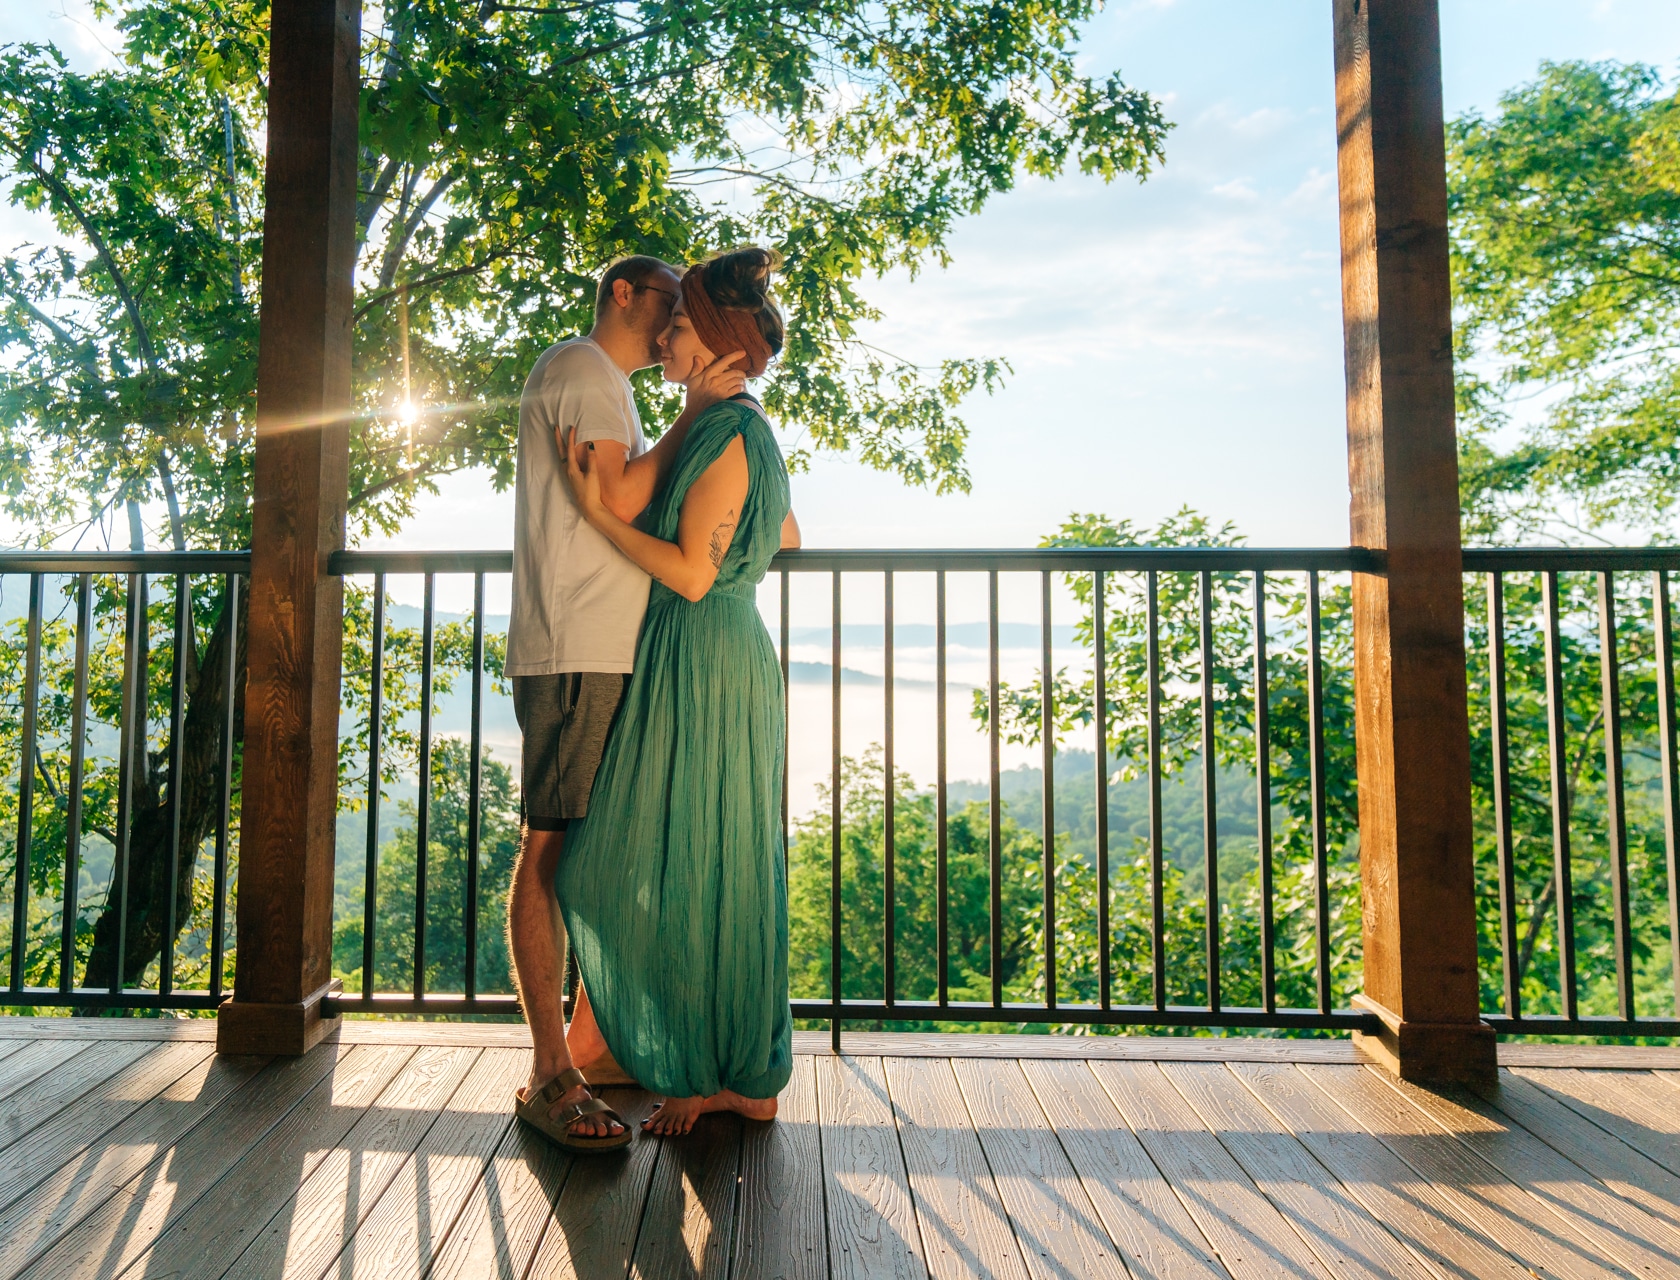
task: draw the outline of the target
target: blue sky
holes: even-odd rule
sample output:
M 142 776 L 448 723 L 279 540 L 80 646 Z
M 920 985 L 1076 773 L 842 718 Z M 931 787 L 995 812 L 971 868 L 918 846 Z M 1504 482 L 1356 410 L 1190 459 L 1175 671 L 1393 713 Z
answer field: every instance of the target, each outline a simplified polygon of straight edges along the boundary
M 1148 181 L 1029 180 L 957 229 L 950 269 L 874 282 L 868 292 L 886 314 L 869 339 L 921 363 L 954 356 L 1003 355 L 1016 371 L 1002 393 L 970 400 L 972 494 L 939 498 L 842 459 L 823 459 L 793 486 L 808 545 L 1030 545 L 1072 511 L 1097 511 L 1150 524 L 1185 504 L 1235 524 L 1258 545 L 1342 544 L 1347 538 L 1329 0 L 1138 0 L 1112 4 L 1090 24 L 1082 53 L 1092 74 L 1119 68 L 1130 82 L 1160 95 L 1174 124 L 1165 167 Z M 1612 58 L 1651 61 L 1672 76 L 1680 66 L 1680 5 L 1670 0 L 1443 0 L 1446 111 L 1492 110 L 1500 92 L 1533 76 L 1541 59 Z M 471 475 L 451 479 L 394 541 L 407 546 L 508 545 L 512 501 Z M 54 39 L 85 64 L 106 57 L 81 0 L 0 0 L 0 40 Z M 25 223 L 0 210 L 0 243 L 19 239 Z
M 1119 68 L 1130 82 L 1159 94 L 1174 125 L 1166 165 L 1146 182 L 1027 181 L 956 231 L 951 268 L 876 282 L 868 291 L 886 314 L 869 339 L 921 363 L 953 356 L 1002 355 L 1016 371 L 1003 392 L 969 401 L 971 495 L 938 498 L 839 458 L 823 459 L 793 487 L 808 546 L 1031 545 L 1073 511 L 1098 511 L 1151 524 L 1185 504 L 1234 523 L 1257 545 L 1345 544 L 1347 529 L 1329 0 L 1142 0 L 1111 5 L 1091 23 L 1083 51 L 1090 72 Z M 1542 59 L 1637 59 L 1680 70 L 1680 7 L 1671 0 L 1444 0 L 1443 55 L 1447 113 L 1493 109 L 1501 92 L 1533 76 Z M 510 539 L 511 505 L 490 498 L 482 481 L 454 480 L 395 541 L 414 546 Z

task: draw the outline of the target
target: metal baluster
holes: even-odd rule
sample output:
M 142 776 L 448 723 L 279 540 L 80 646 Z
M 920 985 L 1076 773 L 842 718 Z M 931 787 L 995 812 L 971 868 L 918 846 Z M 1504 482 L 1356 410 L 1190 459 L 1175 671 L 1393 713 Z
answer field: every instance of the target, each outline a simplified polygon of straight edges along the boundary
M 884 776 L 884 933 L 883 942 L 885 1002 L 890 1009 L 896 1002 L 895 784 L 894 755 L 894 574 L 889 568 L 884 575 Z
M 1622 742 L 1622 725 L 1613 574 L 1602 570 L 1597 576 L 1600 650 L 1601 688 L 1607 796 L 1607 837 L 1611 862 L 1613 934 L 1616 957 L 1616 982 L 1619 1016 L 1626 1021 L 1635 1017 L 1633 982 L 1632 930 L 1630 922 Z
M 1045 1005 L 1052 1010 L 1057 1006 L 1054 788 L 1055 766 L 1054 685 L 1052 625 L 1051 573 L 1047 570 L 1041 572 L 1041 689 L 1042 813 L 1044 906 Z
M 1261 958 L 1264 1008 L 1267 1013 L 1276 1012 L 1275 937 L 1273 844 L 1269 730 L 1269 665 L 1267 649 L 1265 579 L 1264 570 L 1256 570 L 1254 580 L 1254 648 L 1255 708 L 1254 713 L 1257 844 L 1260 862 L 1261 920 Z
M 28 927 L 29 873 L 32 863 L 33 799 L 40 686 L 42 616 L 44 609 L 44 575 L 32 572 L 29 580 L 23 710 L 19 748 L 20 766 L 9 986 L 13 993 L 22 992 Z
M 1322 1014 L 1330 1013 L 1334 997 L 1330 964 L 1330 912 L 1325 793 L 1325 759 L 1320 600 L 1318 573 L 1314 570 L 1308 574 L 1309 598 L 1309 701 L 1310 779 L 1312 802 L 1312 837 L 1315 866 L 1315 931 L 1318 1010 Z
M 184 779 L 183 752 L 184 748 L 185 692 L 188 662 L 195 640 L 192 624 L 190 580 L 185 572 L 176 574 L 174 654 L 171 687 L 169 770 L 169 805 L 170 857 L 165 942 L 160 968 L 160 994 L 167 996 L 173 988 L 176 934 L 178 925 L 177 910 L 182 832 L 182 809 L 180 794 Z M 191 867 L 196 868 L 196 848 Z
M 476 971 L 478 936 L 479 869 L 482 811 L 482 737 L 484 641 L 484 574 L 478 571 L 474 576 L 474 617 L 472 647 L 471 710 L 466 886 L 463 914 L 465 955 L 464 960 L 464 996 L 469 1003 L 476 1001 Z
M 78 574 L 72 710 L 70 775 L 66 822 L 66 838 L 58 986 L 61 995 L 69 995 L 74 987 L 74 944 L 77 920 L 83 809 L 89 652 L 92 626 L 92 594 L 91 573 Z
M 1680 975 L 1680 779 L 1676 775 L 1675 690 L 1673 639 L 1667 570 L 1653 572 L 1653 606 L 1655 615 L 1656 657 L 1659 697 L 1658 701 L 1671 959 L 1671 974 Z M 1675 1013 L 1680 1017 L 1680 979 L 1672 983 Z
M 383 661 L 386 583 L 384 572 L 374 574 L 373 627 L 371 639 L 366 857 L 364 889 L 364 927 L 361 995 L 363 1003 L 371 1003 L 375 990 L 376 938 L 383 715 Z
M 998 573 L 996 569 L 989 571 L 988 643 L 989 647 L 988 721 L 989 741 L 989 794 L 990 798 L 989 839 L 990 900 L 989 963 L 992 1006 L 1000 1009 L 1003 1003 L 1002 968 L 1003 941 L 1002 908 L 1001 812 L 1002 806 L 1000 770 L 999 618 Z
M 1220 908 L 1218 866 L 1218 831 L 1215 744 L 1211 571 L 1204 570 L 1200 575 L 1200 661 L 1202 670 L 1201 745 L 1203 771 L 1204 851 L 1206 901 L 1206 951 L 1208 1007 L 1212 1013 L 1221 1009 L 1220 930 Z
M 1520 975 L 1517 968 L 1519 942 L 1516 913 L 1516 878 L 1510 792 L 1506 654 L 1505 656 L 1503 573 L 1493 570 L 1488 579 L 1488 612 L 1490 715 L 1495 830 L 1499 879 L 1501 940 L 1503 959 L 1503 1007 L 1507 1017 L 1520 1018 Z
M 1545 653 L 1547 668 L 1547 702 L 1553 832 L 1554 890 L 1557 899 L 1560 984 L 1564 1016 L 1571 1021 L 1578 1017 L 1570 839 L 1570 826 L 1567 763 L 1565 757 L 1566 717 L 1561 647 L 1557 572 L 1548 570 L 1544 575 Z
M 946 572 L 940 569 L 936 574 L 936 898 L 937 1002 L 942 1009 L 949 1004 L 948 973 L 948 863 L 947 722 L 946 588 Z M 1677 931 L 1677 946 L 1680 946 L 1680 931 Z
M 1164 933 L 1164 885 L 1161 777 L 1162 766 L 1158 575 L 1154 569 L 1146 572 L 1147 609 L 1146 618 L 1147 735 L 1151 877 L 1151 906 L 1152 990 L 1154 1006 L 1158 1011 L 1166 1008 L 1166 951 Z
M 1099 1005 L 1106 1012 L 1112 1007 L 1110 952 L 1107 743 L 1106 632 L 1105 610 L 1106 574 L 1098 569 L 1093 575 L 1095 732 L 1096 738 L 1095 814 L 1098 872 Z
M 784 875 L 788 870 L 790 853 L 789 849 L 790 827 L 789 743 L 791 708 L 789 674 L 790 608 L 789 572 L 784 568 L 780 573 L 780 663 L 784 697 L 783 718 L 783 760 L 781 802 L 781 823 L 784 852 Z
M 435 582 L 435 575 L 428 571 L 424 577 L 420 733 L 416 826 L 415 909 L 413 955 L 413 996 L 417 1002 L 423 1000 L 426 988 L 425 967 L 425 942 L 427 907 L 427 882 L 432 759 L 431 719 L 432 715 Z
M 219 780 L 218 815 L 216 828 L 210 971 L 210 996 L 213 1004 L 219 1003 L 223 991 L 228 861 L 231 823 L 233 756 L 239 649 L 239 575 L 229 573 L 226 577 L 224 601 L 224 669 L 222 743 Z
M 115 904 L 116 937 L 107 989 L 115 996 L 124 988 L 128 914 L 128 879 L 133 823 L 133 798 L 137 780 L 144 776 L 148 672 L 143 669 L 149 625 L 149 601 L 144 574 L 131 573 L 126 576 L 124 632 L 119 719 L 117 736 L 118 775 L 116 824 L 111 883 L 106 900 Z
M 841 698 L 842 646 L 842 582 L 840 570 L 832 571 L 831 628 L 831 984 L 831 1049 L 838 1055 L 841 1051 L 842 960 L 842 851 L 843 796 Z

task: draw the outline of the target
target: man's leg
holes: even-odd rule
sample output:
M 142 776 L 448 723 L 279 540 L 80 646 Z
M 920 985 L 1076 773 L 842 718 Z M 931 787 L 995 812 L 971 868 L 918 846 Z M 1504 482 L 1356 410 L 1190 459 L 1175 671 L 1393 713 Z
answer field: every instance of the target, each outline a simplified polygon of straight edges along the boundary
M 567 1043 L 563 1007 L 564 926 L 553 886 L 565 832 L 525 828 L 509 891 L 508 938 L 517 990 L 534 1045 L 532 1069 L 527 1089 L 536 1089 L 574 1065 Z M 601 1119 L 583 1119 L 570 1128 L 580 1136 L 610 1136 L 617 1127 Z M 582 1090 L 568 1091 L 550 1112 L 586 1096 Z

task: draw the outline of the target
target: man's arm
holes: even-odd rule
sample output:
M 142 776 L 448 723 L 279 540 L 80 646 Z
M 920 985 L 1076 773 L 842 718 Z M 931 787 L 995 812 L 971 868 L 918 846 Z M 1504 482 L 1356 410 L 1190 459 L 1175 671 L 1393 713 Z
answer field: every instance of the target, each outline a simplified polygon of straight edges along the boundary
M 595 442 L 591 463 L 599 476 L 603 502 L 621 521 L 632 522 L 645 509 L 672 466 L 690 427 L 703 410 L 744 390 L 745 376 L 731 365 L 745 354 L 739 351 L 713 361 L 689 387 L 685 407 L 678 419 L 666 430 L 652 448 L 632 459 L 626 444 L 602 439 Z M 564 452 L 567 443 L 557 435 L 557 443 Z

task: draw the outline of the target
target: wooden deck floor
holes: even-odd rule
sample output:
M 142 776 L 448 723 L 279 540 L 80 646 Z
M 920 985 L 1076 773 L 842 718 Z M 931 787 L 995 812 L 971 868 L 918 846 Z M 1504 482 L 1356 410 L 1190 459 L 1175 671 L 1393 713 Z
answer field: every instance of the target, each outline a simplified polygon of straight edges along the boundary
M 510 1121 L 509 1096 L 526 1071 L 523 1028 L 347 1022 L 341 1037 L 299 1060 L 216 1058 L 208 1022 L 0 1019 L 0 1277 L 696 1277 L 1529 1277 L 1680 1276 L 1680 1051 L 1505 1046 L 1501 1087 L 1479 1095 L 1396 1086 L 1337 1042 L 854 1036 L 837 1059 L 817 1037 L 803 1038 L 779 1122 L 762 1127 L 713 1116 L 685 1141 L 638 1140 L 627 1155 L 572 1160 Z M 614 1102 L 635 1118 L 652 1106 L 647 1094 L 619 1090 Z

